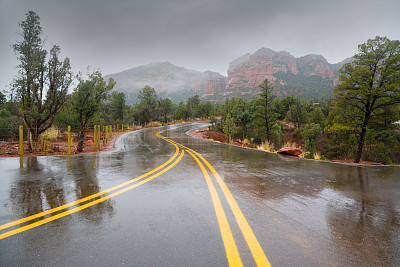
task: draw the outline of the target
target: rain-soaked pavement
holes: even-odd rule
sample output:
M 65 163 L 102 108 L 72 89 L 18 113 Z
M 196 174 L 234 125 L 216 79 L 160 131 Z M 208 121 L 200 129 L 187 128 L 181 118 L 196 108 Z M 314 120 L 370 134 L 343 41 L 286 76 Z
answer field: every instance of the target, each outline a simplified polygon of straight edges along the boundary
M 171 169 L 138 186 L 107 199 L 96 198 L 1 230 L 0 235 L 37 222 L 38 226 L 0 239 L 0 266 L 104 266 L 117 265 L 140 266 L 228 266 L 227 255 L 208 186 L 199 166 L 186 150 L 180 162 L 174 145 L 157 137 L 155 133 L 166 128 L 161 127 L 124 134 L 117 141 L 117 150 L 105 153 L 68 156 L 14 158 L 0 158 L 0 226 L 44 211 L 53 209 L 119 185 L 154 169 L 175 156 Z M 190 137 L 185 132 L 205 125 L 197 124 L 169 131 L 168 138 L 193 149 L 210 162 L 228 187 L 272 266 L 400 266 L 400 167 L 352 166 L 283 157 L 258 151 L 229 146 Z M 256 266 L 248 244 L 222 191 L 214 179 L 215 186 L 244 266 Z M 92 200 L 98 200 L 98 204 L 86 207 Z M 41 224 L 42 219 L 51 219 L 48 223 Z M 60 213 L 58 220 L 51 217 Z M 72 211 L 63 217 L 64 211 Z

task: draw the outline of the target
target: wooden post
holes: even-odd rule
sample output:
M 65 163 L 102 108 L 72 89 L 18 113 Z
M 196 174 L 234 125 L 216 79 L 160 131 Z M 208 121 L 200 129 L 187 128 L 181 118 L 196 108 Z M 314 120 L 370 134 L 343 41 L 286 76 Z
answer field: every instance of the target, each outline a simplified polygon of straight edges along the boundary
M 121 127 L 121 132 L 123 133 L 124 132 L 123 123 Z
M 117 126 L 117 133 L 119 133 L 119 123 Z
M 103 132 L 102 133 L 103 142 L 103 146 L 105 146 L 106 139 L 105 136 L 105 127 L 103 124 L 102 128 Z
M 134 126 L 134 122 L 133 125 L 133 129 L 132 127 L 133 131 L 132 129 L 133 132 L 135 130 Z
M 68 155 L 71 155 L 71 126 L 68 126 Z
M 94 139 L 93 137 L 94 145 L 94 151 L 97 151 L 97 129 L 96 125 L 93 126 L 94 132 Z
M 108 130 L 108 126 L 105 126 L 105 134 L 106 142 L 108 142 L 109 135 Z
M 23 126 L 19 126 L 19 140 L 20 154 L 21 158 L 23 155 Z
M 102 139 L 100 139 L 101 133 L 101 129 L 100 125 L 97 125 L 98 129 L 98 137 L 97 135 L 98 139 L 98 143 L 97 141 L 98 145 L 98 150 L 100 150 L 101 146 L 100 140 Z

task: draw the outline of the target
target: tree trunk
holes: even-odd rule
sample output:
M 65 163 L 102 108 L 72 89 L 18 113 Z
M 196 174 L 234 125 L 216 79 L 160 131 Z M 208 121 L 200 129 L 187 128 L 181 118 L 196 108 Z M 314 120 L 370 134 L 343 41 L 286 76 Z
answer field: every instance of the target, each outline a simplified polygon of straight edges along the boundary
M 358 146 L 354 163 L 359 163 L 361 159 L 366 134 L 367 130 L 367 126 L 370 118 L 371 113 L 370 110 L 367 110 L 366 114 L 365 114 L 361 132 L 358 144 Z
M 363 123 L 362 130 L 360 136 L 356 153 L 356 157 L 355 158 L 354 163 L 359 163 L 361 159 L 363 148 L 365 140 L 366 132 L 367 130 L 366 123 Z
M 36 130 L 33 128 L 29 128 L 28 131 L 28 144 L 31 151 L 32 152 L 37 152 L 37 145 L 39 137 Z
M 366 132 L 366 127 L 362 129 L 362 130 L 358 144 L 357 150 L 356 152 L 356 156 L 354 160 L 354 163 L 359 163 L 361 158 L 364 144 Z
M 79 140 L 78 144 L 77 149 L 78 152 L 82 152 L 83 151 L 83 147 L 85 134 L 84 130 L 81 130 L 79 133 Z

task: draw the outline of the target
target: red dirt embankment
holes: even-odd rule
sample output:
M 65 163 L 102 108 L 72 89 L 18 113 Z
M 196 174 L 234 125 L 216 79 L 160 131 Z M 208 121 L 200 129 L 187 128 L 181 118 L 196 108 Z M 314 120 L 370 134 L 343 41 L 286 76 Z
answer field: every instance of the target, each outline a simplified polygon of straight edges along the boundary
M 24 156 L 33 156 L 56 155 L 68 155 L 68 148 L 67 135 L 63 134 L 59 140 L 51 142 L 47 142 L 46 147 L 47 148 L 43 148 L 43 144 L 38 144 L 38 153 L 33 153 L 29 151 L 28 143 L 24 141 Z M 121 132 L 113 134 L 113 135 L 104 146 L 101 141 L 100 151 L 94 151 L 93 132 L 89 132 L 85 134 L 85 139 L 84 143 L 83 152 L 77 152 L 76 149 L 79 140 L 77 136 L 74 136 L 71 147 L 72 149 L 72 154 L 83 154 L 106 151 L 114 150 L 114 143 L 117 137 L 123 134 Z M 16 157 L 20 156 L 19 146 L 19 142 L 0 141 L 0 157 Z
M 208 127 L 205 127 L 190 131 L 189 130 L 188 134 L 194 137 L 200 138 L 227 144 L 232 145 L 256 149 L 255 147 L 250 145 L 251 144 L 243 144 L 236 141 L 232 141 L 231 143 L 228 143 L 226 136 L 224 133 L 216 131 L 212 131 L 208 130 Z M 373 162 L 364 161 L 360 161 L 360 163 L 354 163 L 353 160 L 350 159 L 346 160 L 326 160 L 324 161 L 343 164 L 356 165 L 381 165 L 383 166 L 384 164 Z

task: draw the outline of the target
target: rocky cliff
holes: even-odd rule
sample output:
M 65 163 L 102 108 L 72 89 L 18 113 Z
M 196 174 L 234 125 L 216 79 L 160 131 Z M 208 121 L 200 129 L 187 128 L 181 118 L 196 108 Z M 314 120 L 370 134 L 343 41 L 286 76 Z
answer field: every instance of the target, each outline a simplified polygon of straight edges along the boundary
M 127 96 L 127 102 L 133 105 L 137 100 L 137 93 L 146 85 L 154 87 L 161 97 L 169 97 L 176 103 L 187 100 L 187 98 L 197 94 L 206 100 L 221 101 L 225 98 L 236 96 L 251 97 L 259 93 L 259 86 L 267 77 L 273 84 L 275 94 L 281 97 L 292 95 L 305 99 L 319 99 L 329 97 L 338 81 L 338 72 L 344 63 L 351 62 L 351 57 L 337 64 L 329 64 L 322 55 L 309 55 L 297 58 L 285 51 L 276 51 L 266 48 L 262 48 L 252 54 L 248 53 L 230 62 L 227 77 L 215 72 L 207 71 L 203 72 L 191 70 L 173 65 L 169 62 L 163 62 L 153 63 L 106 76 L 106 78 L 112 77 L 117 81 L 116 90 L 125 92 Z
M 329 95 L 332 91 L 334 83 L 337 79 L 338 64 L 329 64 L 323 56 L 317 55 L 308 55 L 300 58 L 296 58 L 286 51 L 281 51 L 277 52 L 267 48 L 261 48 L 253 54 L 246 54 L 231 62 L 229 66 L 227 84 L 225 90 L 220 93 L 226 96 L 230 95 L 235 96 L 246 94 L 259 94 L 258 86 L 267 78 L 270 80 L 276 89 L 278 95 L 283 96 L 290 94 L 306 97 L 313 95 L 309 91 L 314 91 L 318 83 L 324 96 Z M 319 96 L 320 93 L 314 92 Z

